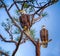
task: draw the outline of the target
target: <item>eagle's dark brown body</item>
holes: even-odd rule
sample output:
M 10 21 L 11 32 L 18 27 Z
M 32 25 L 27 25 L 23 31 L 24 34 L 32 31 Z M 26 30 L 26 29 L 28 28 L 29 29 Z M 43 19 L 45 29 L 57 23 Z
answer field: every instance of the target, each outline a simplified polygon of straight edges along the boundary
M 27 28 L 25 29 L 30 29 L 30 16 L 27 14 L 22 14 L 19 19 L 22 27 L 23 29 L 26 25 Z
M 49 44 L 45 42 L 48 42 L 48 30 L 44 28 L 42 30 L 41 28 L 40 35 L 41 41 L 45 44 L 41 45 L 46 48 L 48 45 Z

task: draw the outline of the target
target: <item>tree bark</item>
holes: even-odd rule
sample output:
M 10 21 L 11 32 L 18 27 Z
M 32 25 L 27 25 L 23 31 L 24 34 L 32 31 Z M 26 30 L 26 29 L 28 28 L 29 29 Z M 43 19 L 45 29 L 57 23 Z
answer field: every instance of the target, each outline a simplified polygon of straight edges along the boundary
M 40 43 L 39 39 L 38 39 L 36 47 L 36 56 L 40 56 Z

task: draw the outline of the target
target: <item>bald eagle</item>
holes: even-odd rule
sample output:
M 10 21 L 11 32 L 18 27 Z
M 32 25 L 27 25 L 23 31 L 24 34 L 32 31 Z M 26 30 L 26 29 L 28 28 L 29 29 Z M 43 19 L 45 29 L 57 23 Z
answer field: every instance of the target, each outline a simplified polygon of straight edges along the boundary
M 47 48 L 48 44 L 48 31 L 45 27 L 44 24 L 40 32 L 40 37 L 43 44 L 41 45 L 45 48 Z
M 19 19 L 21 26 L 22 27 L 24 31 L 28 31 L 29 33 L 30 27 L 30 15 L 26 14 L 26 13 L 23 9 L 21 12 L 20 10 L 21 16 L 20 15 Z

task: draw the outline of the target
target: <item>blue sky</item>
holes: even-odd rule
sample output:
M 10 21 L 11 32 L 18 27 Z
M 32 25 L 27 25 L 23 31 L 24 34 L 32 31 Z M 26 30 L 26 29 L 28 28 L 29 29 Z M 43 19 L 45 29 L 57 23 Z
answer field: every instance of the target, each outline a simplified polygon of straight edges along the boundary
M 31 28 L 36 29 L 36 37 L 39 37 L 39 31 L 41 29 L 42 25 L 46 25 L 46 27 L 48 30 L 49 31 L 49 39 L 52 39 L 52 41 L 49 44 L 47 48 L 43 48 L 43 47 L 41 47 L 41 56 L 59 56 L 60 55 L 60 50 L 59 49 L 60 49 L 60 1 L 59 2 L 45 9 L 45 11 L 49 14 L 45 17 L 41 21 L 36 23 L 36 24 L 34 24 L 34 26 Z M 20 45 L 19 50 L 17 52 L 15 56 L 35 56 L 35 48 L 34 45 L 30 41 L 27 41 L 27 42 L 21 45 Z M 6 12 L 4 11 L 4 9 L 0 9 L 0 34 L 2 34 L 3 36 L 8 38 L 9 35 L 7 34 L 7 32 L 5 32 L 4 28 L 1 25 L 2 22 L 5 21 L 6 18 L 8 18 L 8 16 L 7 16 Z M 10 50 L 10 53 L 12 53 L 13 50 L 14 50 L 15 46 L 14 44 L 5 43 L 0 41 L 0 45 L 4 50 L 8 50 L 9 51 Z M 12 13 L 12 16 L 14 16 L 14 13 L 16 13 L 14 12 L 14 9 L 10 11 Z M 11 0 L 9 1 L 9 5 L 11 3 Z M 38 27 L 37 26 L 38 25 Z M 8 2 L 8 1 L 7 1 Z M 8 4 L 8 3 L 7 3 Z M 15 8 L 15 7 L 14 7 Z

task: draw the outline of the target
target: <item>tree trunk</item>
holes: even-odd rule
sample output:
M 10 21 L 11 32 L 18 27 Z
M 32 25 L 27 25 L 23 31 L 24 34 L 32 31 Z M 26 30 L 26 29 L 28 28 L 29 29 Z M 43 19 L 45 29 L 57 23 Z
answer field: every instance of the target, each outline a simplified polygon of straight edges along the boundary
M 40 43 L 38 39 L 36 47 L 36 56 L 40 56 Z

